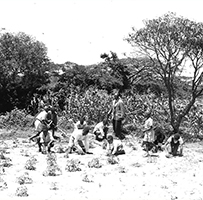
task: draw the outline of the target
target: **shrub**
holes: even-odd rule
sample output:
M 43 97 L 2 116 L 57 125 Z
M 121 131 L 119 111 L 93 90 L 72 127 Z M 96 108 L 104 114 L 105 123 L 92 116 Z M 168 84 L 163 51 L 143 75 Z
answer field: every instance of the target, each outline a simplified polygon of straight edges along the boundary
M 14 128 L 21 128 L 30 127 L 33 121 L 33 117 L 29 116 L 25 110 L 20 110 L 16 108 L 11 111 L 12 112 L 7 112 L 4 116 L 0 116 L 0 128 L 5 128 L 9 129 Z
M 56 155 L 52 154 L 47 154 L 47 167 L 45 171 L 43 172 L 43 176 L 57 176 L 62 174 L 62 172 L 57 163 L 57 160 Z
M 25 169 L 30 170 L 36 170 L 36 166 L 37 160 L 34 156 L 32 157 L 26 161 L 25 168 Z
M 87 182 L 88 183 L 93 182 L 93 176 L 91 175 L 85 174 L 82 180 L 83 182 Z
M 107 159 L 107 163 L 113 165 L 114 164 L 118 164 L 119 162 L 118 158 L 114 156 L 109 157 Z
M 66 171 L 71 172 L 81 171 L 81 168 L 79 167 L 80 163 L 80 161 L 76 159 L 70 159 L 72 160 L 67 160 L 67 163 L 65 169 Z
M 101 168 L 102 166 L 102 164 L 100 163 L 98 158 L 93 158 L 92 160 L 88 162 L 88 167 L 91 168 Z
M 28 194 L 28 190 L 26 186 L 23 185 L 23 186 L 18 187 L 15 194 L 16 196 L 23 197 L 30 196 Z
M 30 178 L 28 173 L 25 173 L 19 177 L 17 177 L 17 182 L 21 185 L 25 184 L 29 184 L 33 183 L 33 180 Z

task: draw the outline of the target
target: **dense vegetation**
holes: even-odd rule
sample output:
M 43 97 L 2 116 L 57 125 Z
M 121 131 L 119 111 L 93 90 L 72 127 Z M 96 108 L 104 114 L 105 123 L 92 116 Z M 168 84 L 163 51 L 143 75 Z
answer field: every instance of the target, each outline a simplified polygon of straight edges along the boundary
M 59 65 L 51 62 L 47 55 L 47 50 L 44 44 L 38 41 L 34 38 L 23 33 L 5 33 L 0 36 L 0 93 L 1 99 L 0 104 L 1 122 L 1 126 L 7 122 L 11 124 L 18 121 L 10 119 L 17 113 L 25 119 L 29 116 L 37 114 L 33 111 L 33 97 L 35 96 L 38 100 L 38 111 L 40 108 L 40 101 L 54 105 L 57 109 L 61 119 L 66 118 L 77 118 L 82 114 L 87 114 L 91 123 L 97 122 L 101 116 L 105 115 L 109 109 L 112 99 L 112 93 L 114 89 L 118 89 L 122 92 L 124 101 L 126 106 L 126 124 L 133 124 L 138 127 L 143 121 L 143 114 L 148 106 L 152 109 L 155 117 L 156 123 L 163 127 L 167 126 L 171 124 L 175 131 L 182 127 L 194 127 L 192 131 L 195 134 L 200 132 L 202 119 L 199 104 L 203 90 L 202 84 L 203 44 L 203 24 L 199 23 L 177 16 L 173 13 L 168 13 L 158 18 L 145 21 L 144 27 L 138 30 L 134 28 L 125 39 L 135 50 L 133 58 L 119 59 L 115 52 L 103 53 L 101 55 L 103 62 L 94 65 L 88 66 L 79 65 L 75 63 L 68 62 Z M 191 67 L 191 77 L 185 77 L 182 72 L 189 69 Z M 27 122 L 19 120 L 22 126 L 26 126 Z

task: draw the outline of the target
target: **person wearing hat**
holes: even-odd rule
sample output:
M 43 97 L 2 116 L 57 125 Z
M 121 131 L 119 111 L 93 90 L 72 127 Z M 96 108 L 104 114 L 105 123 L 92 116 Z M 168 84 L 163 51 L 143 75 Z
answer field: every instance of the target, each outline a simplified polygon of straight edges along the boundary
M 89 152 L 89 139 L 88 134 L 90 130 L 90 128 L 91 127 L 87 126 L 82 129 L 78 129 L 76 128 L 71 135 L 69 141 L 67 152 L 67 154 L 72 153 L 72 151 L 76 151 L 77 153 L 81 155 L 88 154 L 93 154 Z
M 123 148 L 123 144 L 122 144 L 121 140 L 118 140 L 114 139 L 112 135 L 109 135 L 107 138 L 107 156 L 116 156 L 120 155 L 125 154 L 125 152 Z
M 166 157 L 169 158 L 175 156 L 182 156 L 183 154 L 183 149 L 182 144 L 183 146 L 183 140 L 180 135 L 180 134 L 177 133 L 169 137 L 164 146 L 167 152 L 167 153 Z

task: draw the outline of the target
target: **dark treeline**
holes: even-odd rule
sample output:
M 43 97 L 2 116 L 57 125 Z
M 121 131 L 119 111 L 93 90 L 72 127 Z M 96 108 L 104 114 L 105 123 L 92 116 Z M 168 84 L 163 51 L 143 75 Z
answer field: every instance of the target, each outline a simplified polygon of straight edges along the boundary
M 39 101 L 47 97 L 51 104 L 56 100 L 60 110 L 63 111 L 66 100 L 74 91 L 80 94 L 84 94 L 88 89 L 105 90 L 109 95 L 115 88 L 129 96 L 146 93 L 152 93 L 157 97 L 163 98 L 167 99 L 167 108 L 170 118 L 170 122 L 174 129 L 178 129 L 184 118 L 189 112 L 195 103 L 197 99 L 201 98 L 203 90 L 202 84 L 203 48 L 203 24 L 199 23 L 177 16 L 173 13 L 168 13 L 158 18 L 145 21 L 144 28 L 137 30 L 133 28 L 125 39 L 134 49 L 134 57 L 118 59 L 116 52 L 101 52 L 100 57 L 104 60 L 101 63 L 89 66 L 79 65 L 75 63 L 67 62 L 63 64 L 58 64 L 51 62 L 47 55 L 47 49 L 45 45 L 34 38 L 21 32 L 16 34 L 10 33 L 1 34 L 0 39 L 0 113 L 8 112 L 16 108 L 29 110 L 34 97 Z M 177 100 L 183 99 L 188 101 L 180 111 L 176 104 Z M 191 77 L 183 77 L 182 71 L 191 68 Z

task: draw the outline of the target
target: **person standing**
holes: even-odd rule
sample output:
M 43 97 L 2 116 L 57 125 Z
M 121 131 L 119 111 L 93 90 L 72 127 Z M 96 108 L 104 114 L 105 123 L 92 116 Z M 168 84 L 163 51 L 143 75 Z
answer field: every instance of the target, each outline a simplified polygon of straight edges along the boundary
M 145 114 L 146 120 L 144 124 L 144 136 L 142 146 L 144 146 L 144 150 L 148 151 L 146 156 L 150 155 L 149 154 L 149 151 L 151 151 L 155 145 L 154 144 L 155 137 L 154 135 L 153 124 L 153 120 L 151 116 L 151 111 L 149 111 Z
M 112 115 L 113 131 L 114 129 L 115 136 L 122 140 L 123 139 L 126 137 L 122 134 L 122 122 L 124 119 L 125 114 L 125 110 L 123 101 L 121 97 L 121 93 L 119 91 L 115 93 L 112 107 L 108 114 L 109 115 L 107 116 Z

